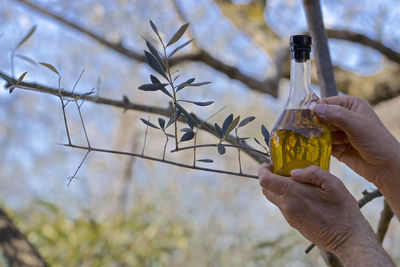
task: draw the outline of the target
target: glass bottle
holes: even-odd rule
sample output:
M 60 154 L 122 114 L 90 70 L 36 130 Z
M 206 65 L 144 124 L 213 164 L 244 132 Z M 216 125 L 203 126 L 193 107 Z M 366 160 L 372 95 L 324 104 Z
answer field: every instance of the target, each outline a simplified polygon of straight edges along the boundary
M 306 35 L 295 35 L 290 37 L 291 62 L 290 85 L 290 91 L 289 98 L 283 111 L 272 130 L 270 140 L 270 148 L 273 166 L 272 171 L 277 174 L 285 176 L 290 176 L 290 171 L 294 169 L 303 168 L 311 165 L 315 165 L 323 169 L 328 171 L 329 167 L 331 151 L 331 132 L 327 126 L 318 122 L 315 118 L 312 112 L 312 107 L 319 99 L 314 93 L 311 88 L 310 67 L 310 57 L 312 38 Z

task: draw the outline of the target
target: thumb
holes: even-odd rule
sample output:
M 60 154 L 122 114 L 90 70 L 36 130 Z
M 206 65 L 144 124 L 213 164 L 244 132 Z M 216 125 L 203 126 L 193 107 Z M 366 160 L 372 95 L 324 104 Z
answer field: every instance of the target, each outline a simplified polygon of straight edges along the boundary
M 321 189 L 326 190 L 329 188 L 332 182 L 332 176 L 334 179 L 334 176 L 318 167 L 314 166 L 310 166 L 304 169 L 296 169 L 291 171 L 291 175 L 294 180 L 302 183 L 311 184 L 321 188 Z
M 343 107 L 338 105 L 320 104 L 316 104 L 313 110 L 314 114 L 318 117 L 328 122 L 329 123 L 334 125 L 342 130 L 347 134 L 355 136 L 363 127 L 364 119 L 357 114 Z

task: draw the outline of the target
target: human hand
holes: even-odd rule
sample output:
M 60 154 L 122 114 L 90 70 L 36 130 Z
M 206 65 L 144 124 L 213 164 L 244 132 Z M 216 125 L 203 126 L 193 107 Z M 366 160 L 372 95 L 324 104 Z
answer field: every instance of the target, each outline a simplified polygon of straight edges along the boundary
M 344 264 L 351 266 L 354 260 L 357 264 L 366 262 L 368 266 L 393 266 L 390 259 L 382 248 L 370 226 L 361 213 L 357 202 L 349 192 L 341 181 L 333 175 L 315 166 L 311 166 L 301 170 L 291 170 L 292 179 L 272 173 L 269 165 L 263 164 L 260 168 L 258 174 L 261 187 L 266 198 L 278 207 L 290 225 L 297 230 L 305 237 L 320 247 L 337 255 Z M 390 263 L 390 265 L 380 265 L 383 263 Z
M 372 182 L 379 188 L 383 186 L 385 179 L 393 178 L 395 172 L 399 174 L 398 166 L 400 162 L 400 145 L 390 132 L 385 128 L 367 101 L 361 98 L 348 96 L 336 96 L 322 99 L 324 104 L 317 104 L 313 110 L 316 116 L 334 126 L 332 133 L 332 155 L 343 162 L 361 176 Z

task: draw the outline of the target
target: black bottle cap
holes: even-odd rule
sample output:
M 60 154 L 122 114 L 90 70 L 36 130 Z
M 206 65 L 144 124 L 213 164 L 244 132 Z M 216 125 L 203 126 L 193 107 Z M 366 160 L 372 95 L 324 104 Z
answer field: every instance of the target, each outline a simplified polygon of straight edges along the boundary
M 294 35 L 290 37 L 290 48 L 293 60 L 294 58 L 296 62 L 304 62 L 310 59 L 310 54 L 311 50 L 312 40 L 311 36 L 305 35 Z

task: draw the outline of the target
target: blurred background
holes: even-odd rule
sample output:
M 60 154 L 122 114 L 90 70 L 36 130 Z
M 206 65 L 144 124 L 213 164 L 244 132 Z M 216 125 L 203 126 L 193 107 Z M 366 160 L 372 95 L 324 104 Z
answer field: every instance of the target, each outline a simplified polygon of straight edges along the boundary
M 50 265 L 55 266 L 325 266 L 316 248 L 307 256 L 303 251 L 310 243 L 287 224 L 279 210 L 264 198 L 256 180 L 190 170 L 135 158 L 96 153 L 91 153 L 74 181 L 68 186 L 67 178 L 73 174 L 84 156 L 84 152 L 56 145 L 67 141 L 59 99 L 48 94 L 17 90 L 11 95 L 5 90 L 0 90 L 0 194 L 2 207 Z M 125 94 L 132 102 L 168 108 L 168 102 L 163 94 L 138 91 L 137 86 L 149 82 L 148 75 L 153 72 L 149 67 L 88 36 L 88 31 L 109 42 L 141 54 L 146 45 L 141 36 L 155 40 L 148 21 L 153 20 L 166 40 L 186 21 L 192 23 L 182 42 L 192 37 L 196 41 L 183 50 L 184 55 L 204 51 L 225 64 L 236 68 L 246 79 L 264 81 L 275 75 L 274 64 L 278 50 L 288 44 L 288 36 L 305 32 L 307 27 L 301 1 L 291 0 L 245 1 L 213 0 L 47 0 L 29 0 L 43 9 L 41 13 L 18 0 L 2 0 L 0 4 L 0 71 L 10 74 L 10 52 L 33 25 L 37 25 L 36 33 L 17 51 L 39 62 L 48 62 L 57 67 L 62 77 L 62 87 L 71 90 L 81 71 L 85 72 L 77 88 L 78 92 L 88 92 L 92 87 L 100 88 L 100 96 L 121 101 Z M 399 62 L 382 53 L 381 47 L 372 47 L 361 38 L 331 36 L 329 43 L 339 90 L 344 93 L 365 97 L 372 103 L 383 122 L 396 137 L 400 138 L 400 96 Z M 213 81 L 207 86 L 183 91 L 184 97 L 199 100 L 215 100 L 216 104 L 203 108 L 187 107 L 204 119 L 223 106 L 228 106 L 212 120 L 220 122 L 231 113 L 245 117 L 253 114 L 257 119 L 242 130 L 242 136 L 254 136 L 261 140 L 260 125 L 265 124 L 270 131 L 283 108 L 288 94 L 288 60 L 284 65 L 282 75 L 269 94 L 249 86 L 245 79 L 238 81 L 211 64 L 201 61 L 181 61 L 176 67 L 182 71 L 181 80 L 192 77 L 202 81 Z M 399 52 L 400 38 L 400 3 L 394 0 L 376 1 L 321 1 L 326 28 L 359 34 Z M 157 115 L 86 102 L 82 109 L 91 142 L 95 147 L 141 152 L 146 127 L 139 120 L 149 117 L 156 122 Z M 15 63 L 16 77 L 28 70 L 27 81 L 57 88 L 57 77 L 47 69 L 16 58 Z M 331 171 L 342 179 L 355 198 L 360 199 L 362 190 L 375 188 L 332 158 Z M 237 171 L 237 154 L 232 150 L 222 157 L 213 149 L 201 149 L 201 156 L 215 159 L 211 167 Z M 391 223 L 383 245 L 400 265 L 400 226 L 396 217 Z M 67 107 L 73 143 L 86 144 L 76 109 Z M 362 211 L 375 230 L 384 201 L 380 198 L 366 205 Z M 146 151 L 149 156 L 161 157 L 164 138 L 150 129 Z M 243 154 L 244 171 L 257 174 L 258 163 Z M 179 152 L 166 158 L 190 163 L 191 152 Z M 73 29 L 66 23 L 48 16 L 47 12 L 54 13 L 87 31 Z M 200 143 L 216 141 L 211 135 L 203 132 L 199 135 Z

